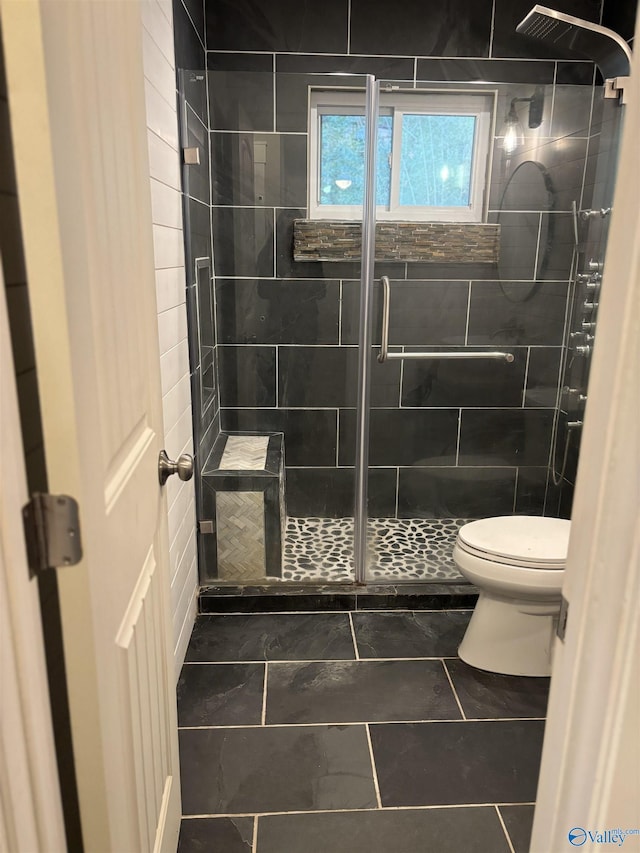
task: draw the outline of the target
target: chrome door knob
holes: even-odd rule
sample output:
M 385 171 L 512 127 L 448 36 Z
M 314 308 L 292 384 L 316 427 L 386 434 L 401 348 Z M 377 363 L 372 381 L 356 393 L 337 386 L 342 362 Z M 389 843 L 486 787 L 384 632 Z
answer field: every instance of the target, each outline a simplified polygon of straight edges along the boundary
M 193 475 L 193 458 L 188 454 L 182 454 L 177 461 L 170 460 L 164 448 L 159 454 L 158 467 L 158 473 L 160 485 L 163 486 L 170 476 L 177 473 L 180 480 L 187 481 L 191 479 Z

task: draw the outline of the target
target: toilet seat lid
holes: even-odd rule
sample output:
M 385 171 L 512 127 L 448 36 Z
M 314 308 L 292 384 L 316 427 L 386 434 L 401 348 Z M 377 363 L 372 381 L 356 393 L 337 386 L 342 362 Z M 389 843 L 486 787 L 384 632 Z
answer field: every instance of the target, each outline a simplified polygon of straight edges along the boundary
M 459 544 L 463 549 L 497 561 L 543 568 L 563 568 L 566 562 L 570 528 L 570 521 L 563 519 L 526 516 L 506 516 L 478 520 L 467 524 L 460 528 L 458 535 Z

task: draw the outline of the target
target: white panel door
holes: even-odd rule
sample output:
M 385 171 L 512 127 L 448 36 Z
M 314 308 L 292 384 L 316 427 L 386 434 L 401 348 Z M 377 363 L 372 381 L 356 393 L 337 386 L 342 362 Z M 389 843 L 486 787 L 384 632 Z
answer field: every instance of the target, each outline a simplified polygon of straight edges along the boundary
M 72 730 L 85 849 L 93 851 L 175 850 L 179 826 L 180 803 L 175 702 L 171 662 L 166 504 L 156 476 L 162 429 L 148 158 L 145 121 L 140 4 L 134 0 L 20 0 L 0 0 L 18 185 L 30 295 L 50 492 L 70 494 L 79 501 L 84 553 L 82 564 L 58 571 Z

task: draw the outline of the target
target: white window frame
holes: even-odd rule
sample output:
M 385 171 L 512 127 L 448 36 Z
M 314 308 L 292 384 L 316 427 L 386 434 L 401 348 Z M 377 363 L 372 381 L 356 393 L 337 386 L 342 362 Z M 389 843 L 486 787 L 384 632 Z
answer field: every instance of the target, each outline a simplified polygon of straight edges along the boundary
M 471 92 L 467 89 L 443 89 L 439 90 L 401 90 L 381 93 L 379 114 L 393 115 L 393 129 L 390 202 L 389 206 L 376 205 L 376 219 L 382 221 L 420 221 L 481 222 L 486 220 L 488 195 L 487 188 L 492 148 L 490 144 L 493 133 L 496 93 L 487 91 Z M 408 115 L 468 115 L 476 117 L 469 205 L 445 207 L 399 205 L 400 181 L 400 152 L 403 116 Z M 320 205 L 319 200 L 320 174 L 320 146 L 321 118 L 323 114 L 365 115 L 364 91 L 337 89 L 315 89 L 311 86 L 309 97 L 309 157 L 308 212 L 310 219 L 325 220 L 357 220 L 362 218 L 362 205 Z

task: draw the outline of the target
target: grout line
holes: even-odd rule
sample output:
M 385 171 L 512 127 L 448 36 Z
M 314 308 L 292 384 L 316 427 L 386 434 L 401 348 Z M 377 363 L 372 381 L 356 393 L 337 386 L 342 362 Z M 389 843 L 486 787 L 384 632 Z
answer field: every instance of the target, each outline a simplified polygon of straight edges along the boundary
M 253 836 L 252 841 L 252 853 L 257 853 L 257 846 L 258 828 L 258 824 L 259 816 L 254 814 Z
M 516 512 L 517 502 L 518 488 L 519 468 L 515 469 L 514 493 L 512 512 L 515 516 Z
M 413 83 L 413 88 L 417 88 L 417 74 L 418 58 L 417 55 L 414 59 Z M 406 274 L 405 277 L 406 279 Z
M 528 378 L 530 362 L 531 352 L 530 346 L 527 350 L 526 363 L 525 368 L 523 388 L 522 404 L 522 408 L 525 408 L 526 404 L 526 398 Z
M 396 480 L 395 503 L 395 518 L 398 519 L 399 494 L 399 483 L 400 467 L 398 466 L 396 470 Z
M 343 311 L 343 280 L 339 280 L 339 300 L 338 323 L 338 346 L 342 346 L 342 333 Z
M 471 279 L 468 283 L 468 298 L 466 319 L 465 332 L 465 336 L 464 345 L 468 346 L 469 325 L 470 317 L 470 312 L 472 289 L 472 282 Z
M 456 444 L 456 456 L 455 467 L 459 466 L 460 441 L 461 435 L 462 409 L 461 407 L 458 411 L 457 437 Z
M 261 726 L 265 726 L 266 724 L 267 693 L 267 688 L 268 672 L 269 662 L 265 660 L 264 669 L 263 699 L 262 703 Z
M 373 750 L 369 726 L 368 724 L 365 726 L 370 755 L 372 770 L 374 784 L 378 807 L 380 810 L 382 807 L 377 770 Z
M 246 812 L 236 813 L 205 813 L 182 815 L 182 818 L 187 820 L 194 819 L 225 817 L 260 817 L 278 815 L 294 815 L 348 813 L 374 812 L 379 810 L 372 808 L 353 808 L 349 809 L 322 809 L 306 811 L 299 810 L 250 813 Z M 405 811 L 468 808 L 483 808 L 501 806 L 510 806 L 531 805 L 535 806 L 535 802 L 518 802 L 516 803 L 464 803 L 410 806 L 383 806 L 382 810 L 389 812 L 394 811 Z
M 340 445 L 340 409 L 338 408 L 335 410 L 336 414 L 336 467 L 340 467 L 339 455 Z
M 448 680 L 463 720 L 467 721 L 467 718 L 464 711 L 453 683 L 453 681 L 444 660 L 442 660 L 442 665 Z
M 492 10 L 490 30 L 490 36 L 488 56 L 489 59 L 493 58 L 493 44 L 494 38 L 495 20 L 496 4 L 496 0 L 493 0 L 492 6 Z
M 348 614 L 352 638 L 354 646 L 355 656 L 356 661 L 360 661 L 360 657 L 356 638 L 352 616 L 351 610 Z
M 464 719 L 405 719 L 357 721 L 344 721 L 332 720 L 317 722 L 291 723 L 277 723 L 267 724 L 225 725 L 179 726 L 177 731 L 197 731 L 230 730 L 292 728 L 324 728 L 336 726 L 351 727 L 357 727 L 375 725 L 385 726 L 390 725 L 406 725 L 459 724 L 463 722 L 480 724 L 491 723 L 522 722 L 544 722 L 546 718 L 534 717 L 494 718 L 469 719 L 465 717 Z
M 351 10 L 352 3 L 351 5 L 351 0 L 348 0 L 348 8 L 347 31 L 347 48 L 346 52 L 348 56 L 351 52 L 351 16 L 352 8 Z
M 277 221 L 276 208 L 273 208 L 273 278 L 277 280 Z
M 274 51 L 272 62 L 272 69 L 273 79 L 272 83 L 273 101 L 273 132 L 275 133 L 277 130 L 277 105 L 276 100 L 277 92 L 276 55 Z
M 534 266 L 534 278 L 538 278 L 538 266 L 540 255 L 540 242 L 542 227 L 542 219 L 544 215 L 543 213 L 539 213 L 538 233 L 537 236 L 536 250 Z
M 497 815 L 503 830 L 511 853 L 515 853 L 515 851 L 501 813 L 497 805 L 494 805 Z

